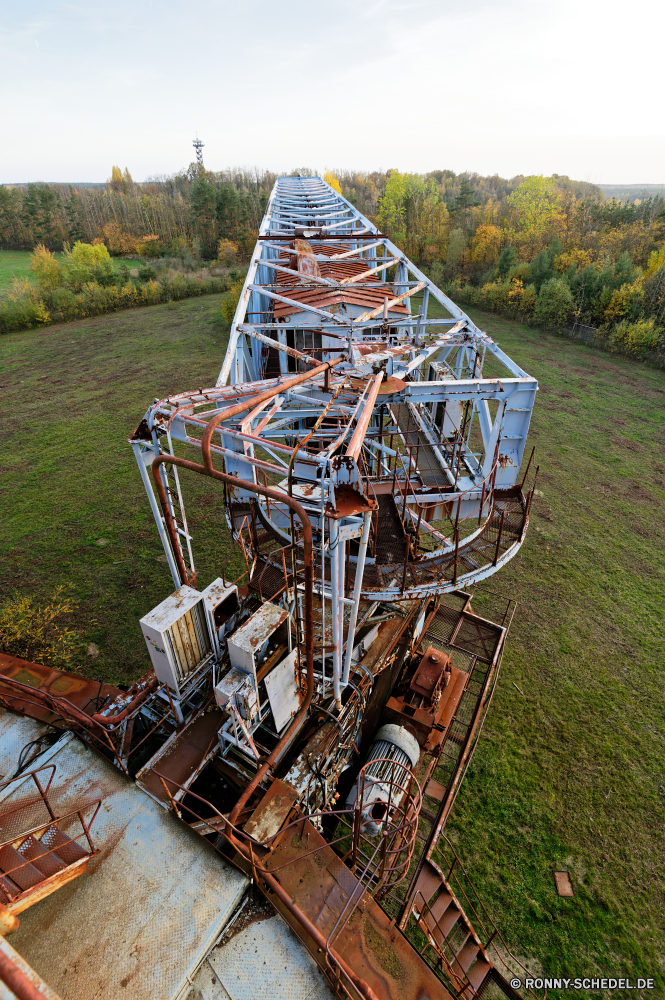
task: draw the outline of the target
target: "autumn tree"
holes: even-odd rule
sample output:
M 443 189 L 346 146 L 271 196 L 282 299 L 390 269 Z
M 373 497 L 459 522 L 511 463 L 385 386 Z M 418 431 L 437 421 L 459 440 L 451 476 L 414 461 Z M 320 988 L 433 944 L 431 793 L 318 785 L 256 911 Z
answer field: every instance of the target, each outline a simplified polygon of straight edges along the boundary
M 507 199 L 507 206 L 510 212 L 509 240 L 527 260 L 532 259 L 539 252 L 547 246 L 563 227 L 564 216 L 560 204 L 560 199 L 553 179 L 540 176 L 532 176 L 526 178 L 520 185 Z
M 111 177 L 107 181 L 107 186 L 116 193 L 123 193 L 124 189 L 123 175 L 119 167 L 114 165 L 112 169 Z
M 329 171 L 325 171 L 323 178 L 324 182 L 328 184 L 334 190 L 341 195 L 342 191 L 339 181 L 335 175 L 335 174 Z
M 43 244 L 38 244 L 35 248 L 30 260 L 30 266 L 37 279 L 38 284 L 41 290 L 45 291 L 54 289 L 60 285 L 62 280 L 59 264 L 53 253 L 46 248 Z
M 102 285 L 114 284 L 115 278 L 115 272 L 106 246 L 101 242 L 94 245 L 80 242 L 75 243 L 73 248 L 65 247 L 64 254 L 60 266 L 64 284 L 76 292 L 80 292 L 85 283 L 94 281 Z
M 434 246 L 436 251 L 443 252 L 446 242 L 448 226 L 448 211 L 432 179 L 426 182 L 421 175 L 401 173 L 393 169 L 390 173 L 379 207 L 377 222 L 382 231 L 386 233 L 411 256 L 420 261 L 427 253 L 426 247 Z
M 477 228 L 473 239 L 471 255 L 472 264 L 480 270 L 486 270 L 496 264 L 500 253 L 503 240 L 503 231 L 495 225 L 482 225 Z

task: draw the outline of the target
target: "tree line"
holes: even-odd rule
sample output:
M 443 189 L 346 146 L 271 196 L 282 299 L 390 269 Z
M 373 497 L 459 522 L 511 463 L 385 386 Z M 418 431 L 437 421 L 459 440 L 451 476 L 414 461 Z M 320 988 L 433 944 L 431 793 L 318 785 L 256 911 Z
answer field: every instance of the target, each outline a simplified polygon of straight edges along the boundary
M 391 170 L 383 172 L 336 171 L 324 177 L 455 297 L 524 319 L 557 325 L 574 320 L 608 332 L 624 324 L 642 323 L 640 338 L 657 345 L 665 322 L 665 199 L 657 194 L 633 201 L 606 198 L 598 186 L 559 175 L 505 178 L 441 170 L 418 175 Z M 153 177 L 135 184 L 128 170 L 114 167 L 105 187 L 77 189 L 63 185 L 32 184 L 24 187 L 0 188 L 0 249 L 31 249 L 40 244 L 54 251 L 81 241 L 91 244 L 102 240 L 112 255 L 160 257 L 192 254 L 194 258 L 211 260 L 227 253 L 237 260 L 249 259 L 276 175 L 268 171 L 240 169 L 212 172 L 195 163 L 174 175 Z M 291 173 L 310 176 L 316 171 L 300 167 Z
M 72 185 L 38 184 L 0 188 L 0 249 L 31 250 L 40 243 L 55 252 L 80 240 L 90 243 L 102 239 L 112 255 L 178 255 L 187 249 L 204 260 L 217 257 L 219 241 L 225 239 L 236 244 L 242 257 L 250 254 L 276 175 L 263 171 L 225 171 L 214 173 L 194 165 L 170 177 L 155 176 L 140 184 L 135 183 L 127 169 L 123 172 L 116 166 L 104 187 L 75 189 Z

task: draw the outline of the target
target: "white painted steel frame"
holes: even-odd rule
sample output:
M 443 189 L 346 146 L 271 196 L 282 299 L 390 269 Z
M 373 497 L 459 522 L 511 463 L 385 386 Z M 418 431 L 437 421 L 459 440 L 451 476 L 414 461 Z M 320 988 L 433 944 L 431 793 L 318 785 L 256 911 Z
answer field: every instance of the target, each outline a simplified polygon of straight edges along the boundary
M 429 446 L 449 484 L 445 494 L 428 494 L 428 501 L 457 502 L 464 513 L 480 503 L 483 481 L 496 465 L 496 486 L 508 487 L 517 483 L 538 383 L 519 366 L 385 236 L 349 202 L 318 178 L 280 178 L 273 187 L 231 329 L 227 354 L 215 389 L 156 402 L 145 415 L 152 441 L 132 442 L 176 585 L 178 580 L 175 562 L 146 467 L 161 450 L 160 429 L 168 429 L 167 441 L 180 440 L 198 449 L 207 420 L 242 397 L 249 397 L 289 379 L 287 331 L 301 334 L 314 328 L 321 335 L 322 353 L 302 358 L 312 366 L 334 357 L 345 359 L 325 383 L 322 377 L 280 392 L 272 402 L 249 410 L 230 425 L 220 424 L 212 451 L 224 457 L 227 472 L 255 482 L 260 470 L 285 474 L 292 449 L 282 438 L 305 434 L 305 420 L 319 416 L 339 382 L 351 376 L 365 386 L 349 399 L 340 397 L 330 411 L 341 419 L 344 431 L 315 456 L 299 450 L 297 459 L 317 463 L 318 498 L 310 504 L 303 500 L 330 566 L 330 587 L 322 574 L 320 590 L 324 635 L 326 606 L 329 601 L 333 642 L 332 681 L 336 702 L 349 678 L 371 519 L 369 512 L 362 516 L 353 595 L 344 596 L 346 536 L 358 518 L 325 517 L 324 504 L 335 505 L 335 488 L 347 481 L 362 495 L 365 488 L 355 461 L 362 449 L 369 469 L 384 472 L 381 456 L 394 456 L 400 467 L 393 476 L 401 502 L 418 460 L 367 438 L 373 414 L 365 409 L 368 393 L 377 372 L 406 381 L 397 393 L 380 396 L 375 405 L 406 407 L 410 424 Z M 319 254 L 321 262 L 358 257 L 368 261 L 367 271 L 349 279 L 311 278 L 277 261 L 293 238 L 311 239 L 315 255 L 317 235 L 349 238 L 350 248 L 330 257 Z M 324 294 L 382 287 L 362 280 L 377 274 L 385 282 L 387 267 L 397 267 L 391 293 L 383 307 L 361 310 L 355 315 L 309 305 L 293 297 L 294 289 L 275 284 L 277 274 L 286 273 Z M 465 404 L 472 419 L 460 445 L 456 471 L 441 445 L 445 419 L 460 432 L 453 413 L 461 414 L 460 404 Z M 404 590 L 395 584 L 382 593 L 372 593 L 372 600 L 420 597 L 454 588 L 449 582 Z M 496 571 L 518 551 L 523 537 L 491 565 L 460 575 L 454 586 L 469 586 Z M 290 541 L 286 505 L 272 504 L 262 512 L 285 542 Z M 277 348 L 281 376 L 263 380 L 260 353 L 271 345 Z M 505 369 L 506 377 L 483 378 L 482 367 L 488 353 Z M 481 462 L 471 448 L 471 427 L 476 414 L 484 452 Z M 275 301 L 293 307 L 294 315 L 284 322 L 275 322 L 271 309 Z M 446 309 L 450 318 L 427 318 L 430 296 Z M 344 606 L 351 606 L 347 646 L 344 656 Z M 416 316 L 411 311 L 411 298 L 422 290 L 424 299 Z M 353 456 L 345 442 L 361 420 Z M 380 343 L 377 351 L 366 355 L 359 348 L 368 343 Z M 181 532 L 193 570 L 189 532 Z M 399 302 L 409 311 L 406 316 L 389 312 Z M 439 403 L 446 404 L 440 426 L 435 422 Z M 407 498 L 418 502 L 418 488 L 412 486 Z M 405 441 L 403 429 L 396 425 L 389 429 Z M 444 539 L 438 552 L 450 551 L 451 542 Z M 269 462 L 255 454 L 257 445 L 269 456 Z M 347 449 L 347 465 L 336 460 Z M 488 404 L 498 404 L 493 418 Z M 266 335 L 277 330 L 277 341 Z

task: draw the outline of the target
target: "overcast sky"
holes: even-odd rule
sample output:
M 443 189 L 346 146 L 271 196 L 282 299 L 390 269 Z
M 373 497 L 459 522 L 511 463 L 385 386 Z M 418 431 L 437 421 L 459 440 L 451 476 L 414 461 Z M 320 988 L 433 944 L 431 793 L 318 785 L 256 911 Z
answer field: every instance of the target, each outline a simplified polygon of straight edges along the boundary
M 240 164 L 287 171 L 297 166 L 418 171 L 446 168 L 506 176 L 557 173 L 598 183 L 665 183 L 665 121 L 662 47 L 665 10 L 662 0 L 554 0 L 365 0 L 251 0 L 126 0 L 73 2 L 0 0 L 0 181 L 105 181 L 113 164 L 128 168 L 135 180 L 179 170 L 194 158 L 191 142 L 197 132 L 204 142 L 204 164 L 213 171 Z

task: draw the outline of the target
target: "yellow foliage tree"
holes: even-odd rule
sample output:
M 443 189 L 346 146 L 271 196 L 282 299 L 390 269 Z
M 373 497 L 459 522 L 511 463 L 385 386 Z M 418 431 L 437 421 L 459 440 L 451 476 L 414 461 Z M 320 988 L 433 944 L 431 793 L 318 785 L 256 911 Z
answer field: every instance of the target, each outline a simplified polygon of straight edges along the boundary
M 227 267 L 231 267 L 237 262 L 238 252 L 238 248 L 237 244 L 227 239 L 220 239 L 217 245 L 218 250 L 217 259 L 222 266 Z
M 107 185 L 114 191 L 118 193 L 122 193 L 124 186 L 122 173 L 119 167 L 114 165 L 112 168 L 111 178 L 107 179 Z
M 648 225 L 639 220 L 628 225 L 617 227 L 603 233 L 598 242 L 598 256 L 604 256 L 611 260 L 616 260 L 622 252 L 627 251 L 633 263 L 645 267 L 650 260 L 650 254 L 662 244 L 665 233 L 665 226 L 658 220 Z
M 523 258 L 531 260 L 556 237 L 564 233 L 566 220 L 560 197 L 553 180 L 542 176 L 530 176 L 525 179 L 506 201 L 511 213 L 511 226 L 509 230 L 509 242 L 519 250 Z
M 503 244 L 503 231 L 495 225 L 480 225 L 476 231 L 473 241 L 471 258 L 474 266 L 487 269 L 497 262 Z
M 110 252 L 119 255 L 129 255 L 137 252 L 137 239 L 129 233 L 120 225 L 116 222 L 108 222 L 103 226 L 104 241 Z
M 606 321 L 610 324 L 616 324 L 627 316 L 631 316 L 638 312 L 641 306 L 643 297 L 643 280 L 641 275 L 631 284 L 626 283 L 614 291 L 604 314 Z
M 51 290 L 59 286 L 61 282 L 60 266 L 54 254 L 50 251 L 42 244 L 38 244 L 35 248 L 30 260 L 30 266 L 37 279 L 40 289 L 45 290 Z
M 93 245 L 77 241 L 72 249 L 65 246 L 64 255 L 60 266 L 64 284 L 76 292 L 80 292 L 85 283 L 93 281 L 103 285 L 112 283 L 114 278 L 114 268 L 107 248 L 103 242 Z
M 645 273 L 645 281 L 650 278 L 665 265 L 665 245 L 658 250 L 654 250 L 650 255 Z
M 114 165 L 112 168 L 111 178 L 107 180 L 107 184 L 112 191 L 122 194 L 128 192 L 133 186 L 133 180 L 126 166 L 124 174 L 119 167 Z
M 553 263 L 554 269 L 564 274 L 572 265 L 579 270 L 583 270 L 592 263 L 592 251 L 587 249 L 578 248 L 565 252 L 556 257 Z
M 244 282 L 240 280 L 233 284 L 221 303 L 221 310 L 223 318 L 229 327 L 232 324 L 236 309 L 240 300 Z
M 325 182 L 337 192 L 342 195 L 341 187 L 337 178 L 332 172 L 326 171 L 323 178 Z

